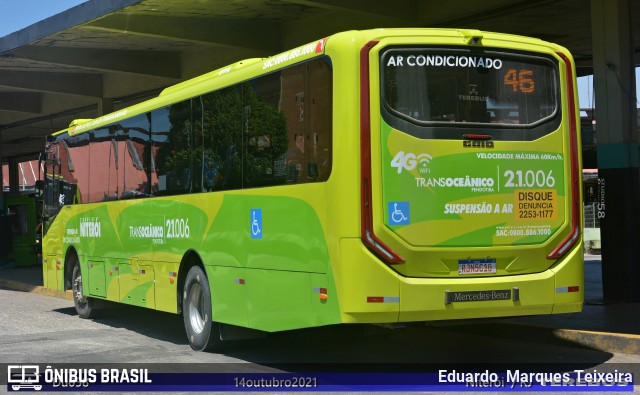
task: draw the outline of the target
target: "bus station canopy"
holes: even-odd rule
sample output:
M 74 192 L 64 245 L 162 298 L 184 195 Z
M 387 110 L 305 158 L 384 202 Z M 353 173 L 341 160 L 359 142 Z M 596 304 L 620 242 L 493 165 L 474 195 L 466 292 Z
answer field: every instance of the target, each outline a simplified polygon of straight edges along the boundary
M 568 48 L 575 57 L 579 75 L 591 75 L 593 66 L 590 2 L 583 0 L 452 0 L 445 2 L 430 0 L 369 1 L 365 0 L 247 0 L 243 1 L 187 0 L 92 0 L 21 30 L 0 38 L 0 158 L 33 158 L 44 146 L 44 136 L 68 126 L 72 119 L 90 118 L 133 104 L 156 94 L 165 87 L 246 58 L 265 57 L 343 30 L 394 27 L 448 27 L 469 28 L 531 36 L 558 43 Z M 636 29 L 633 41 L 635 64 L 640 63 L 640 29 Z M 632 0 L 632 26 L 640 26 L 640 2 Z

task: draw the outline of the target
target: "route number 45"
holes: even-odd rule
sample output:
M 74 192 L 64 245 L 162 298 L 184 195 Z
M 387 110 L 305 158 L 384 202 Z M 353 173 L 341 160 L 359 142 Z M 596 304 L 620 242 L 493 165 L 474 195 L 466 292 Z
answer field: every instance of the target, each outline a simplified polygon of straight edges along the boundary
M 535 82 L 532 77 L 534 72 L 531 70 L 523 70 L 509 69 L 504 76 L 504 84 L 513 88 L 513 92 L 532 93 L 535 91 Z

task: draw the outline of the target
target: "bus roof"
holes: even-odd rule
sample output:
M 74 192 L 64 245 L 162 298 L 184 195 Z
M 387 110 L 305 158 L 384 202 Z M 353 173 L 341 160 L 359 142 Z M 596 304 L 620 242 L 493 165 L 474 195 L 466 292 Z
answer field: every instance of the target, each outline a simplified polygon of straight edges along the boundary
M 166 88 L 158 96 L 148 100 L 94 119 L 78 119 L 71 122 L 68 128 L 61 130 L 51 135 L 56 136 L 66 133 L 72 136 L 80 134 L 101 126 L 112 123 L 117 120 L 144 113 L 163 106 L 208 92 L 222 86 L 239 82 L 250 78 L 255 74 L 283 68 L 324 54 L 327 40 L 340 36 L 352 36 L 357 35 L 372 41 L 375 37 L 386 36 L 423 35 L 438 37 L 461 38 L 461 44 L 469 44 L 474 38 L 483 37 L 523 44 L 537 44 L 544 43 L 548 45 L 554 45 L 538 39 L 508 34 L 496 33 L 470 29 L 412 28 L 391 28 L 359 31 L 348 31 L 332 35 L 267 58 L 252 58 L 243 60 Z

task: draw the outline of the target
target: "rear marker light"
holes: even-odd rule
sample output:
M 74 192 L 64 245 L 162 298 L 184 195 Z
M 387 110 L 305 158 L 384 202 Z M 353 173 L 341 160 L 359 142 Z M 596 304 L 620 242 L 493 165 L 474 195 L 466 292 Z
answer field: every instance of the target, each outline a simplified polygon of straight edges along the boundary
M 387 297 L 381 296 L 371 296 L 367 297 L 367 303 L 399 303 L 400 301 L 400 297 L 398 296 L 385 296 Z
M 243 285 L 245 284 L 245 280 L 244 279 L 236 278 L 238 279 L 234 279 L 234 283 L 236 284 Z
M 572 286 L 568 287 L 562 287 L 556 288 L 556 293 L 564 293 L 579 292 L 580 288 L 579 286 Z
M 321 39 L 323 40 L 318 41 L 315 48 L 315 52 L 318 53 L 323 53 L 324 51 L 325 45 L 328 39 L 328 37 L 326 38 Z
M 313 287 L 312 289 L 313 293 L 315 293 L 319 294 L 319 296 L 320 300 L 324 302 L 328 300 L 328 292 L 326 288 L 317 287 Z

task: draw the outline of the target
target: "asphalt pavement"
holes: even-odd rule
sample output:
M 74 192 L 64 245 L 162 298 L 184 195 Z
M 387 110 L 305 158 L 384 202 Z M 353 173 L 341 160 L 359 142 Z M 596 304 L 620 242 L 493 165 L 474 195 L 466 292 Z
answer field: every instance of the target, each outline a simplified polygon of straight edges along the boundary
M 521 337 L 523 332 L 536 341 L 548 339 L 552 341 L 556 339 L 574 343 L 578 346 L 606 352 L 640 355 L 640 303 L 622 303 L 604 304 L 602 290 L 602 262 L 599 255 L 585 255 L 585 304 L 582 312 L 569 314 L 533 316 L 500 319 L 498 325 L 493 325 L 490 321 L 486 326 L 487 333 L 497 336 L 508 336 L 512 333 L 518 333 Z M 63 298 L 71 300 L 71 293 L 46 289 L 42 285 L 42 269 L 38 266 L 0 269 L 0 288 L 34 293 Z

